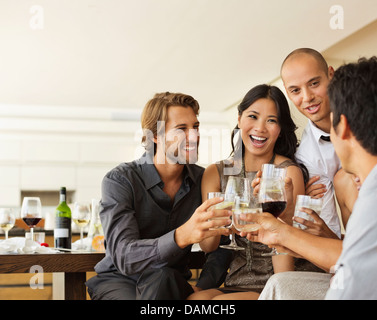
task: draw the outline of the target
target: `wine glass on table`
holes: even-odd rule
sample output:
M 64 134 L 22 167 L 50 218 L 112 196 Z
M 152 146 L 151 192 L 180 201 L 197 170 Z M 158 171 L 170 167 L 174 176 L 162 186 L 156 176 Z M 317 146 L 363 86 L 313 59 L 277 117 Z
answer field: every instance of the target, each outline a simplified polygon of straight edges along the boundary
M 251 193 L 251 182 L 249 179 L 240 177 L 230 176 L 227 183 L 225 194 L 229 194 L 234 195 L 235 201 L 232 211 L 232 225 L 234 225 L 233 214 L 237 204 L 237 209 L 246 208 L 249 206 Z M 231 243 L 227 245 L 221 245 L 220 247 L 222 248 L 236 250 L 245 250 L 245 248 L 238 246 L 236 242 L 235 236 L 235 232 L 232 230 L 231 239 Z
M 80 244 L 77 249 L 85 249 L 85 246 L 83 242 L 83 231 L 85 227 L 89 224 L 90 220 L 91 212 L 89 203 L 87 203 L 75 202 L 72 214 L 72 218 L 74 222 L 80 229 Z
M 260 183 L 260 187 L 258 195 L 259 201 L 262 204 L 263 212 L 268 212 L 272 214 L 277 219 L 286 208 L 287 204 L 287 200 L 285 190 L 285 182 L 286 168 L 277 168 L 272 164 L 264 164 L 262 167 L 262 175 Z M 280 254 L 284 253 L 278 253 L 274 247 L 270 253 L 261 254 L 264 256 L 271 256 Z
M 5 234 L 5 240 L 9 239 L 8 238 L 8 233 L 10 229 L 12 229 L 15 223 L 15 217 L 13 213 L 11 208 L 0 208 L 0 229 L 4 230 Z
M 41 221 L 42 217 L 42 209 L 41 202 L 39 197 L 24 197 L 21 210 L 21 217 L 24 222 L 29 226 L 30 230 L 30 232 L 31 240 L 34 241 L 34 237 L 33 230 L 36 225 Z

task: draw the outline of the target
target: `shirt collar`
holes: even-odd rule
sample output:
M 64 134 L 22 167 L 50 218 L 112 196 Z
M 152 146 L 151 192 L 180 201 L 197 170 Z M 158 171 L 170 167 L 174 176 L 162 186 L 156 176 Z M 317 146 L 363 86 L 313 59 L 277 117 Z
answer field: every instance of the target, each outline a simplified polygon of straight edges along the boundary
M 330 136 L 329 134 L 320 129 L 316 126 L 315 125 L 310 119 L 309 121 L 309 125 L 313 135 L 316 141 L 320 141 L 321 140 L 321 136 Z
M 377 185 L 377 165 L 375 165 L 375 166 L 369 174 L 360 188 L 359 197 L 363 195 L 364 195 L 364 193 L 368 194 L 372 192 L 376 189 Z
M 145 153 L 141 158 L 136 161 L 140 165 L 142 174 L 142 178 L 144 182 L 146 189 L 149 189 L 159 184 L 164 184 L 154 164 L 146 160 Z M 183 180 L 187 186 L 189 183 L 189 178 L 195 184 L 197 180 L 197 173 L 194 169 L 194 166 L 190 165 L 184 165 L 183 176 Z
M 146 189 L 149 189 L 161 183 L 162 183 L 162 181 L 160 177 L 154 164 L 152 163 L 139 161 L 140 165 L 142 174 L 142 178 L 144 182 Z

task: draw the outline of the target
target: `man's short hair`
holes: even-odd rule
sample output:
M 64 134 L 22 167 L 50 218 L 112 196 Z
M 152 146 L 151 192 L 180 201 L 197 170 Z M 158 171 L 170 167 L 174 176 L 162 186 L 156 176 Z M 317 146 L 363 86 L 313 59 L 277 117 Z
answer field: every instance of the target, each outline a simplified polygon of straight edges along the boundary
M 158 126 L 158 121 L 167 121 L 167 111 L 168 107 L 173 106 L 177 106 L 188 107 L 192 108 L 195 114 L 198 115 L 200 107 L 198 102 L 192 96 L 180 93 L 162 92 L 164 93 L 156 93 L 152 99 L 148 101 L 143 110 L 141 117 L 141 125 L 144 132 L 142 139 L 142 145 L 146 148 L 144 149 L 150 150 L 149 147 L 153 144 L 152 138 L 157 136 Z M 156 151 L 156 147 L 153 143 L 154 148 L 154 154 Z
M 356 63 L 347 64 L 339 68 L 335 73 L 333 78 L 328 87 L 328 92 L 331 110 L 333 114 L 333 127 L 336 128 L 339 123 L 342 113 L 346 118 L 350 127 L 350 129 L 357 140 L 363 148 L 373 155 L 377 155 L 377 127 L 376 123 L 377 119 L 377 56 L 369 59 L 362 58 Z
M 286 61 L 295 56 L 305 54 L 312 56 L 318 63 L 320 67 L 325 73 L 327 76 L 328 72 L 328 65 L 321 53 L 313 49 L 309 48 L 300 48 L 291 52 L 285 59 L 282 64 L 281 69 L 282 70 Z

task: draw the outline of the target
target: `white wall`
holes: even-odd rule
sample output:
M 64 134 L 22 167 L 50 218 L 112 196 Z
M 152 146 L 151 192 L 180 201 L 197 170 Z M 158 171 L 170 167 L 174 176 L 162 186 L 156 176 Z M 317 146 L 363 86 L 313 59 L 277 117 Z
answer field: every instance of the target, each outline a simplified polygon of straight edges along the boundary
M 0 105 L 0 206 L 19 206 L 21 202 L 21 190 L 58 191 L 61 186 L 65 186 L 70 190 L 75 192 L 74 200 L 89 201 L 93 198 L 99 199 L 101 195 L 101 182 L 104 175 L 111 169 L 120 163 L 126 161 L 131 161 L 142 154 L 143 149 L 140 144 L 141 135 L 138 112 L 121 109 L 115 110 L 106 108 L 66 107 L 50 106 L 46 107 L 36 106 L 20 106 Z M 228 156 L 230 151 L 230 129 L 228 123 L 229 119 L 216 113 L 204 113 L 198 117 L 201 122 L 200 164 L 204 166 Z

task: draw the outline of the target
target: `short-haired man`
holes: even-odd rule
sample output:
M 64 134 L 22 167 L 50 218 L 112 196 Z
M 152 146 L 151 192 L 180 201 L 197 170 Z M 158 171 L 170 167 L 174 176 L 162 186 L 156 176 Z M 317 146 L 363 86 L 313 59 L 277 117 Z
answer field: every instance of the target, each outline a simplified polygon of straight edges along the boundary
M 197 116 L 199 112 L 199 105 L 195 99 L 185 94 L 165 92 L 154 96 L 146 105 L 142 114 L 142 126 L 145 131 L 143 139 L 147 152 L 138 160 L 121 164 L 109 172 L 103 179 L 100 217 L 104 229 L 106 244 L 106 257 L 94 267 L 98 275 L 87 281 L 88 291 L 93 299 L 143 300 L 184 299 L 195 290 L 187 281 L 191 275 L 188 265 L 188 261 L 191 245 L 211 236 L 218 235 L 228 235 L 230 231 L 222 229 L 212 230 L 212 228 L 230 223 L 229 218 L 208 221 L 215 216 L 230 216 L 231 212 L 225 210 L 207 211 L 210 206 L 222 200 L 218 198 L 201 203 L 201 180 L 204 169 L 196 165 L 199 139 L 198 129 L 199 123 Z M 200 281 L 207 288 L 219 285 L 215 266 L 211 265 L 210 272 L 204 272 L 196 287 L 201 287 Z M 218 275 L 222 275 L 224 269 L 220 266 Z
M 340 168 L 340 162 L 338 157 L 330 140 L 330 110 L 329 99 L 327 93 L 327 87 L 334 74 L 334 69 L 329 66 L 321 54 L 315 50 L 308 48 L 303 48 L 295 50 L 288 55 L 284 61 L 281 68 L 281 75 L 288 97 L 302 114 L 309 119 L 308 123 L 302 135 L 300 145 L 296 153 L 296 157 L 297 161 L 304 164 L 308 169 L 311 179 L 306 187 L 311 188 L 313 182 L 318 183 L 315 188 L 322 187 L 328 190 L 324 193 L 323 200 L 323 208 L 320 216 L 326 224 L 339 239 L 341 235 L 341 229 L 334 196 L 334 188 L 333 183 L 334 177 Z

